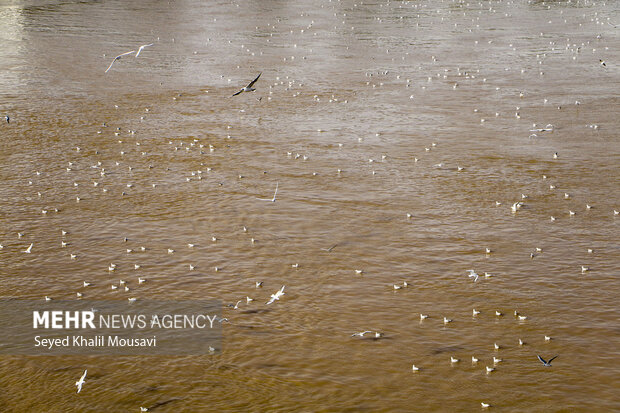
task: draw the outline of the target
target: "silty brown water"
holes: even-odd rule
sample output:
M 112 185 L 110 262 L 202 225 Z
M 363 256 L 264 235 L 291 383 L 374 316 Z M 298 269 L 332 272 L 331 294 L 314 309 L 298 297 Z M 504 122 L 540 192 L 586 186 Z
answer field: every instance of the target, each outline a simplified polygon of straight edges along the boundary
M 220 299 L 227 305 L 250 296 L 256 301 L 225 309 L 223 352 L 196 357 L 1 357 L 0 362 L 0 403 L 5 411 L 139 411 L 140 405 L 162 411 L 477 411 L 485 401 L 495 411 L 610 411 L 618 408 L 618 223 L 618 168 L 619 2 L 431 2 L 301 1 L 185 2 L 80 2 L 10 1 L 0 6 L 0 111 L 12 120 L 0 126 L 0 272 L 2 297 L 72 299 L 81 291 L 87 299 L 126 299 L 130 294 L 109 288 L 123 278 L 138 299 Z M 114 56 L 152 42 L 138 57 L 123 57 L 104 73 Z M 229 97 L 262 71 L 256 92 Z M 385 334 L 378 340 L 350 336 L 365 329 Z M 284 284 L 286 295 L 269 307 L 264 302 Z M 73 384 L 87 367 L 89 375 L 79 396 Z M 547 358 L 560 354 L 549 369 L 536 360 L 537 353 Z M 476 283 L 466 275 L 473 268 L 481 277 Z M 509 209 L 516 201 L 524 204 L 516 214 Z M 277 202 L 256 200 L 272 197 L 277 183 Z M 494 356 L 502 359 L 488 375 Z M 21 253 L 33 242 L 32 254 Z

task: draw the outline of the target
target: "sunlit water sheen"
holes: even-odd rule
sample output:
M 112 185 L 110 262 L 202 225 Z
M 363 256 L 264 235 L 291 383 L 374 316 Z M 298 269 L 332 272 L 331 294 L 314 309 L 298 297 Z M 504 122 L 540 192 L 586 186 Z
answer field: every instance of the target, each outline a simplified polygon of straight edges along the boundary
M 618 322 L 619 264 L 619 155 L 620 51 L 618 2 L 454 2 L 256 1 L 252 2 L 152 1 L 62 2 L 13 0 L 0 4 L 0 115 L 10 114 L 11 124 L 0 124 L 0 295 L 32 299 L 73 298 L 78 290 L 90 299 L 126 299 L 129 294 L 109 289 L 124 278 L 138 298 L 184 299 L 215 298 L 229 304 L 250 296 L 256 300 L 235 310 L 225 308 L 223 352 L 199 357 L 1 357 L 0 362 L 0 405 L 3 411 L 138 411 L 141 405 L 156 411 L 478 411 L 484 401 L 495 411 L 610 411 L 619 408 L 620 326 Z M 122 58 L 104 75 L 114 56 L 154 41 L 139 57 Z M 229 98 L 261 71 L 256 91 Z M 383 332 L 381 341 L 349 337 L 363 329 Z M 495 275 L 474 283 L 465 274 L 470 268 Z M 284 284 L 287 295 L 269 307 L 264 303 Z M 73 384 L 87 367 L 89 374 L 79 396 Z M 537 353 L 547 358 L 560 354 L 549 369 L 537 361 Z M 484 371 L 494 356 L 504 359 L 490 375 Z M 255 199 L 272 197 L 277 182 L 280 188 L 275 204 Z M 509 207 L 521 199 L 526 204 L 514 215 Z M 554 132 L 529 132 L 540 127 L 553 123 Z M 529 318 L 521 323 L 512 315 L 515 309 Z M 106 270 L 111 261 L 119 266 L 112 275 Z M 20 253 L 34 242 L 32 254 Z M 444 327 L 443 316 L 455 320 Z M 149 281 L 138 286 L 138 275 Z

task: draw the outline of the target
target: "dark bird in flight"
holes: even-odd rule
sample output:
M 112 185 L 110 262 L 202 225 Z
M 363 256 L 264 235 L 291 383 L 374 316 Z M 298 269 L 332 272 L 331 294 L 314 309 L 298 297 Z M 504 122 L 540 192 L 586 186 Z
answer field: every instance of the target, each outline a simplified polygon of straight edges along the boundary
M 256 90 L 256 89 L 252 87 L 260 77 L 262 73 L 261 71 L 257 77 L 246 86 L 239 91 L 232 95 L 231 97 L 234 96 L 241 94 L 243 92 L 250 92 Z
M 549 367 L 551 367 L 551 363 L 554 359 L 558 357 L 557 355 L 547 361 L 546 361 L 539 355 L 538 354 L 538 359 L 542 362 L 544 366 Z

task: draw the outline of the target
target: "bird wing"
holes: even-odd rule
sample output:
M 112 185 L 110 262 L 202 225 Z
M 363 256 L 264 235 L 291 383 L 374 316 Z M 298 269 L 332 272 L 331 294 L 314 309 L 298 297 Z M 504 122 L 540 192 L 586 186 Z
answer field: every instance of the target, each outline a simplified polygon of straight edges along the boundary
M 247 88 L 251 88 L 254 84 L 260 77 L 262 73 L 262 71 L 255 79 L 248 84 Z
M 119 59 L 123 56 L 127 55 L 132 54 L 137 51 L 133 50 L 131 51 L 129 51 L 121 54 L 115 57 L 115 59 Z
M 243 89 L 240 90 L 231 96 L 231 97 L 234 96 L 238 95 L 243 92 Z
M 334 245 L 326 249 L 324 248 L 321 249 L 324 250 L 328 252 L 330 252 L 339 244 L 334 244 Z
M 133 51 L 126 52 L 119 55 L 115 57 L 108 67 L 105 72 L 106 73 L 110 70 L 115 61 L 119 59 L 123 56 L 134 53 L 135 51 L 136 50 L 131 50 Z
M 555 356 L 548 361 L 547 363 L 550 364 L 554 359 L 558 357 L 558 355 Z
M 544 364 L 549 364 L 539 355 L 537 355 L 538 359 Z
M 273 199 L 275 200 L 277 193 L 278 189 L 278 185 L 279 183 L 277 182 L 275 191 Z
M 153 45 L 153 43 L 149 44 L 140 46 L 135 56 L 136 57 L 138 57 L 142 50 L 145 48 Z
M 106 69 L 104 73 L 107 73 L 111 68 L 114 63 L 117 59 L 116 57 L 110 64 L 107 69 Z

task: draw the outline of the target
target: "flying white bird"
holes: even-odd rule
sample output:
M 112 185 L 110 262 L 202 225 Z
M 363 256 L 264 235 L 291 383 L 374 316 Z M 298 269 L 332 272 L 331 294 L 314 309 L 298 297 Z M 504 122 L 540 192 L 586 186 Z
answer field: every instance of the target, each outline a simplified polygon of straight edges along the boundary
M 270 299 L 266 304 L 268 305 L 272 303 L 276 300 L 279 300 L 281 296 L 285 295 L 284 290 L 285 286 L 282 286 L 281 289 L 274 294 L 272 294 Z
M 278 189 L 278 183 L 279 185 L 278 181 L 276 184 L 276 188 L 274 194 L 274 195 L 271 199 L 257 198 L 257 199 L 271 202 L 275 202 L 276 201 L 276 197 Z
M 479 277 L 479 275 L 472 269 L 466 271 L 469 272 L 469 278 L 474 278 L 474 282 L 477 282 Z
M 260 77 L 262 73 L 261 71 L 257 77 L 246 86 L 239 91 L 232 95 L 231 97 L 238 95 L 243 92 L 250 92 L 256 90 L 256 89 L 252 87 L 255 83 Z
M 29 247 L 25 250 L 22 252 L 27 253 L 31 253 L 31 250 L 33 246 L 33 243 L 31 243 Z
M 86 369 L 81 377 L 75 384 L 77 387 L 77 393 L 79 393 L 80 392 L 85 381 L 85 378 L 87 374 L 87 370 Z

